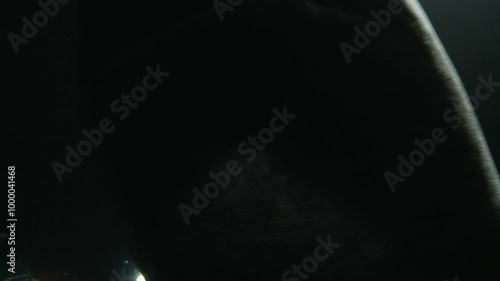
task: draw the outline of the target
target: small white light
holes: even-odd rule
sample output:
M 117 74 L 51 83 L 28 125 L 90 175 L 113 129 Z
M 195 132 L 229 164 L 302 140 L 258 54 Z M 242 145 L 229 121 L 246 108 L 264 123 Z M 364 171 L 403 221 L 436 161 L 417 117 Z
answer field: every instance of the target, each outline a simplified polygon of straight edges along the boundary
M 143 275 L 141 273 L 141 275 L 137 277 L 136 281 L 145 281 L 145 279 Z

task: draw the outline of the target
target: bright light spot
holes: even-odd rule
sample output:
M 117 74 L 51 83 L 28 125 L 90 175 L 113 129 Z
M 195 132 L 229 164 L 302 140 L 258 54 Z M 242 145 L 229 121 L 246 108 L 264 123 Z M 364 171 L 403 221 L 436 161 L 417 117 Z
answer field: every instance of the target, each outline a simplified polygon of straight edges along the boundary
M 145 279 L 142 274 L 138 277 L 137 277 L 136 281 L 145 281 Z

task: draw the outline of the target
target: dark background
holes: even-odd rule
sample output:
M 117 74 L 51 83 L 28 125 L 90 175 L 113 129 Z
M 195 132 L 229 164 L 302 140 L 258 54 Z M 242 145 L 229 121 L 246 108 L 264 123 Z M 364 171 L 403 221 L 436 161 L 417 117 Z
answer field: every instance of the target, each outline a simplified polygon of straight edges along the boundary
M 19 54 L 13 56 L 9 45 L 3 52 L 8 68 L 7 89 L 6 93 L 10 130 L 7 134 L 8 160 L 7 165 L 16 165 L 18 224 L 17 233 L 17 254 L 35 272 L 52 272 L 61 266 L 92 280 L 110 280 L 110 271 L 126 256 L 127 242 L 123 232 L 128 229 L 121 215 L 113 206 L 112 196 L 98 186 L 111 184 L 101 181 L 103 170 L 96 171 L 91 163 L 99 162 L 99 152 L 95 152 L 62 183 L 58 183 L 50 166 L 51 161 L 64 159 L 64 147 L 69 144 L 73 145 L 81 139 L 80 130 L 103 117 L 101 113 L 119 93 L 130 88 L 131 82 L 142 78 L 144 65 L 130 66 L 130 77 L 123 77 L 124 85 L 117 85 L 115 93 L 101 93 L 93 86 L 106 79 L 106 75 L 125 61 L 147 59 L 147 54 L 137 54 L 136 50 L 156 49 L 155 38 L 174 32 L 193 17 L 218 19 L 209 2 L 193 1 L 182 3 L 163 4 L 161 9 L 155 8 L 157 3 L 121 3 L 114 6 L 100 3 L 73 1 L 61 8 L 60 12 L 26 45 L 21 45 Z M 499 50 L 500 45 L 499 2 L 482 0 L 473 2 L 457 1 L 421 1 L 449 53 L 469 93 L 473 93 L 479 75 L 493 74 L 493 80 L 500 80 Z M 500 136 L 498 132 L 500 117 L 497 109 L 500 104 L 499 98 L 497 93 L 481 104 L 477 112 L 496 163 L 500 163 Z M 8 1 L 5 5 L 6 31 L 18 32 L 22 16 L 30 17 L 39 7 L 34 3 Z M 192 49 L 208 48 L 201 39 Z M 225 19 L 238 16 L 237 10 Z M 7 252 L 2 240 L 2 253 Z M 151 66 L 158 62 L 150 59 Z M 100 149 L 108 149 L 105 143 Z M 139 58 L 129 57 L 131 53 Z M 9 42 L 4 35 L 4 43 Z

